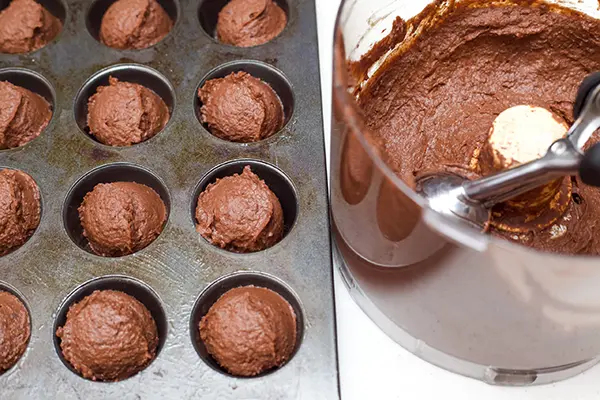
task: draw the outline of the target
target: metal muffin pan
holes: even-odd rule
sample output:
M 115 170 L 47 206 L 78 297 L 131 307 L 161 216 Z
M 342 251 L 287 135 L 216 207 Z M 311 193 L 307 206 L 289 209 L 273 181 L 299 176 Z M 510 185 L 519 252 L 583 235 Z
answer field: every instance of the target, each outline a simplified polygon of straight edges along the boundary
M 145 50 L 121 51 L 104 46 L 94 38 L 98 15 L 94 7 L 106 8 L 111 1 L 38 0 L 52 10 L 63 10 L 64 28 L 56 40 L 44 48 L 26 55 L 0 54 L 0 80 L 7 80 L 43 95 L 52 105 L 53 118 L 43 134 L 23 147 L 0 151 L 0 168 L 17 168 L 31 175 L 40 188 L 43 211 L 39 228 L 22 247 L 0 259 L 0 287 L 15 288 L 31 313 L 32 334 L 27 351 L 15 367 L 0 376 L 1 397 L 13 399 L 56 398 L 64 399 L 97 398 L 149 399 L 154 398 L 339 399 L 332 270 L 314 0 L 281 1 L 288 13 L 288 25 L 278 37 L 266 44 L 250 48 L 239 48 L 218 43 L 203 27 L 199 18 L 200 7 L 220 8 L 226 1 L 158 0 L 177 19 L 172 32 L 161 42 Z M 156 358 L 146 369 L 124 381 L 114 383 L 92 382 L 74 373 L 62 360 L 54 330 L 63 323 L 68 306 L 96 288 L 121 288 L 149 306 L 158 324 L 162 344 Z M 223 371 L 206 353 L 193 327 L 225 288 L 248 284 L 273 288 L 289 301 L 299 317 L 297 351 L 285 366 L 253 378 L 235 378 Z M 198 193 L 217 178 L 239 171 L 247 164 L 271 186 L 280 199 L 285 215 L 286 237 L 272 248 L 252 254 L 236 254 L 212 246 L 195 231 L 193 215 Z M 107 258 L 90 253 L 77 222 L 76 209 L 86 191 L 95 183 L 134 179 L 155 188 L 165 202 L 170 213 L 163 233 L 146 248 L 130 256 Z M 271 83 L 285 105 L 287 123 L 280 132 L 262 142 L 248 144 L 230 143 L 212 136 L 198 120 L 197 88 L 205 79 L 242 69 Z M 155 90 L 166 102 L 172 114 L 168 125 L 152 139 L 129 148 L 114 148 L 99 143 L 88 135 L 85 124 L 86 97 L 111 74 L 124 80 L 138 82 Z M 0 9 L 9 2 L 0 0 Z

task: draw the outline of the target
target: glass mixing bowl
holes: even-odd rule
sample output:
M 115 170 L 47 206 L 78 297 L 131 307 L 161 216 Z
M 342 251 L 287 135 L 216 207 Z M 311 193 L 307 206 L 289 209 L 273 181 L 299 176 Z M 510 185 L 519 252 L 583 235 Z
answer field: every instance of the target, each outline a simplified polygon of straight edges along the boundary
M 547 383 L 573 376 L 595 364 L 600 356 L 600 260 L 596 257 L 554 255 L 535 251 L 479 232 L 430 210 L 424 201 L 390 170 L 372 143 L 371 135 L 362 120 L 350 87 L 347 60 L 358 60 L 391 31 L 396 15 L 406 20 L 421 12 L 430 2 L 414 0 L 342 0 L 336 27 L 334 53 L 332 138 L 331 149 L 331 207 L 337 259 L 344 279 L 354 298 L 375 323 L 399 344 L 420 357 L 443 368 L 493 384 L 524 385 Z M 599 17 L 598 2 L 574 0 L 553 2 Z M 437 1 L 439 8 L 447 7 L 453 1 Z

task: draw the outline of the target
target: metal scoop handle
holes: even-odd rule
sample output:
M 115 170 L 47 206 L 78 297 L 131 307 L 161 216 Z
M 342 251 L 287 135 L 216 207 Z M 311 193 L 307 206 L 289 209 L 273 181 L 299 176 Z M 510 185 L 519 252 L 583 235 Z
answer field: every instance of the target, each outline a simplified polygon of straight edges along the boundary
M 477 202 L 483 204 L 487 208 L 515 197 L 560 177 L 577 173 L 582 168 L 581 172 L 582 178 L 586 184 L 600 186 L 600 147 L 595 146 L 584 156 L 582 149 L 592 135 L 600 126 L 600 73 L 595 73 L 587 77 L 580 87 L 574 108 L 575 121 L 568 133 L 566 138 L 560 139 L 552 144 L 544 157 L 508 170 L 504 171 L 473 181 L 467 181 L 462 186 L 463 191 L 462 196 L 465 201 Z

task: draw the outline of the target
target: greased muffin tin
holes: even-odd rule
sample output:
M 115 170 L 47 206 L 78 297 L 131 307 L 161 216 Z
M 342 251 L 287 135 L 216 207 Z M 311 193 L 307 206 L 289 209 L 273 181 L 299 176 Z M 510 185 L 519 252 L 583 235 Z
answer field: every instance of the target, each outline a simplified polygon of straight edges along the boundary
M 285 30 L 270 43 L 250 48 L 240 48 L 218 43 L 212 36 L 218 11 L 227 0 L 158 0 L 176 22 L 172 32 L 162 41 L 149 49 L 125 51 L 112 49 L 97 41 L 100 18 L 112 0 L 38 0 L 64 23 L 63 31 L 51 44 L 35 52 L 22 55 L 0 54 L 0 78 L 39 93 L 52 104 L 53 116 L 49 126 L 40 136 L 21 148 L 0 151 L 0 168 L 17 168 L 31 175 L 41 189 L 42 221 L 30 240 L 10 254 L 0 258 L 0 286 L 16 289 L 31 313 L 32 333 L 27 351 L 15 367 L 0 376 L 1 397 L 15 399 L 50 398 L 70 399 L 91 398 L 322 399 L 339 399 L 330 239 L 314 0 L 277 0 L 289 16 Z M 141 372 L 119 383 L 92 382 L 79 376 L 63 361 L 55 331 L 63 324 L 67 308 L 96 289 L 118 289 L 133 295 L 150 309 L 159 328 L 160 343 L 157 358 Z M 288 300 L 298 316 L 298 341 L 294 355 L 283 367 L 252 378 L 235 378 L 223 371 L 206 352 L 196 332 L 199 319 L 219 296 L 230 288 L 250 284 L 271 288 Z M 241 171 L 246 164 L 279 196 L 285 215 L 285 238 L 272 248 L 252 254 L 234 254 L 211 245 L 196 232 L 193 217 L 197 196 L 211 181 Z M 162 234 L 145 249 L 126 257 L 106 258 L 90 253 L 78 222 L 77 208 L 84 194 L 97 183 L 117 180 L 136 181 L 155 188 L 168 207 L 168 221 Z M 197 89 L 207 79 L 223 76 L 234 71 L 246 71 L 270 84 L 284 103 L 286 124 L 280 132 L 261 142 L 249 144 L 230 143 L 212 136 L 199 121 Z M 128 148 L 114 148 L 99 143 L 86 133 L 87 99 L 98 85 L 106 85 L 110 76 L 148 86 L 163 98 L 173 114 L 165 129 L 150 140 Z M 7 5 L 9 0 L 0 0 L 0 9 Z

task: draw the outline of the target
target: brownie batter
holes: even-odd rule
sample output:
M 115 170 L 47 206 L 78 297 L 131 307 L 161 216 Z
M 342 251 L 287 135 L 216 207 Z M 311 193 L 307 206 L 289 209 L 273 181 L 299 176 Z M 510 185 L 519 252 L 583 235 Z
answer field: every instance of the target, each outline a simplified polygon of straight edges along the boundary
M 17 86 L 3 80 L 0 84 L 0 149 L 5 149 L 17 147 L 24 145 L 38 136 L 48 125 L 52 116 L 51 106 L 43 97 L 24 88 Z
M 162 99 L 150 89 L 136 83 L 122 82 L 115 78 L 109 77 L 109 86 L 100 86 L 95 94 L 88 99 L 88 114 L 87 118 L 90 134 L 102 143 L 113 146 L 128 146 L 142 142 L 152 137 L 162 130 L 170 119 L 170 113 L 168 107 Z
M 506 109 L 519 105 L 541 107 L 552 112 L 569 125 L 573 123 L 572 107 L 579 84 L 591 72 L 600 69 L 600 21 L 572 11 L 538 3 L 501 5 L 469 1 L 452 4 L 446 13 L 417 36 L 410 39 L 391 56 L 365 85 L 357 89 L 358 101 L 372 134 L 382 143 L 381 149 L 389 166 L 410 185 L 415 185 L 415 176 L 424 170 L 443 170 L 450 166 L 458 166 L 479 174 L 478 157 L 496 117 Z M 563 253 L 600 254 L 600 193 L 598 189 L 584 185 L 577 177 L 572 177 L 572 200 L 561 218 L 548 228 L 525 230 L 517 234 L 492 226 L 492 233 L 541 250 Z M 426 15 L 420 15 L 407 24 L 415 24 L 425 19 Z M 595 135 L 588 146 L 600 140 Z M 431 13 L 434 8 L 428 8 L 425 13 Z M 494 217 L 501 211 L 495 208 Z
M 216 136 L 222 139 L 234 142 L 255 142 L 268 138 L 280 130 L 284 123 L 284 113 L 281 101 L 276 93 L 269 85 L 245 72 L 236 72 L 225 77 L 209 80 L 198 90 L 198 95 L 202 103 L 201 112 L 201 122 L 207 124 L 210 131 Z
M 69 308 L 64 326 L 58 328 L 56 334 L 60 339 L 60 346 L 65 360 L 85 378 L 95 381 L 119 381 L 127 378 L 142 370 L 155 358 L 159 341 L 156 323 L 147 308 L 135 298 L 120 291 L 103 290 L 94 292 Z
M 101 42 L 110 47 L 121 49 L 143 49 L 151 46 L 157 43 L 161 40 L 169 33 L 173 26 L 173 22 L 165 11 L 156 0 L 117 0 L 107 10 L 102 19 L 100 30 L 100 38 Z
M 217 300 L 202 319 L 199 325 L 200 336 L 210 355 L 225 369 L 230 373 L 237 376 L 254 376 L 273 368 L 281 366 L 291 357 L 296 345 L 296 316 L 290 304 L 277 293 L 265 288 L 247 286 L 230 290 Z
M 86 194 L 81 205 L 78 209 L 84 236 L 88 239 L 91 250 L 100 256 L 115 257 L 131 254 L 144 248 L 157 238 L 162 231 L 166 221 L 166 207 L 158 194 L 152 189 L 144 185 L 132 182 L 115 182 L 111 183 L 99 184 L 90 192 Z
M 30 320 L 29 313 L 25 306 L 17 297 L 10 293 L 5 291 L 0 291 L 0 374 L 13 367 L 25 352 L 30 336 Z
M 236 252 L 254 252 L 266 249 L 276 244 L 283 236 L 284 223 L 282 207 L 277 197 L 261 179 L 251 171 L 250 167 L 246 166 L 241 175 L 236 174 L 218 180 L 214 183 L 209 185 L 199 196 L 196 210 L 197 230 L 206 239 L 215 245 Z
M 9 169 L 2 169 L 0 172 L 0 256 L 6 255 L 22 245 L 29 239 L 39 225 L 41 209 L 40 200 L 40 194 L 37 185 L 31 177 L 25 173 L 21 171 Z
M 232 0 L 218 13 L 217 29 L 217 36 L 220 41 L 229 44 L 240 47 L 248 47 L 260 45 L 268 42 L 280 34 L 286 26 L 287 21 L 287 17 L 283 9 L 278 6 L 273 0 Z
M 0 11 L 0 52 L 7 53 L 25 53 L 40 49 L 46 45 L 55 38 L 62 29 L 62 25 L 61 21 L 50 13 L 41 5 L 33 0 L 12 0 L 8 7 Z

